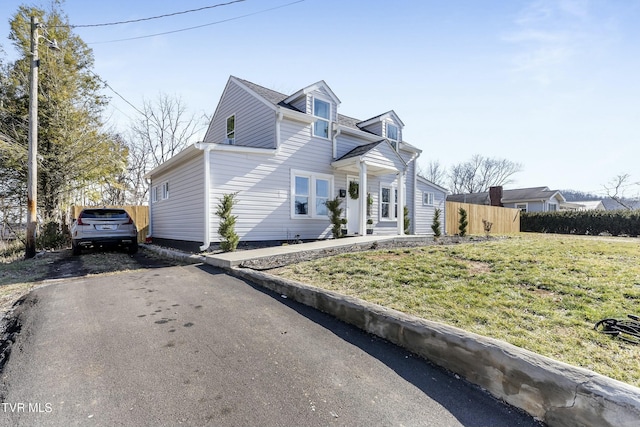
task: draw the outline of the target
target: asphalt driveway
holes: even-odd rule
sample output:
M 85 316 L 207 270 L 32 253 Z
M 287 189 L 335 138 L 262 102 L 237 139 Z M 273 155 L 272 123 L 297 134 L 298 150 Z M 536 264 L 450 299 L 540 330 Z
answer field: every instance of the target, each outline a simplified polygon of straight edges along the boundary
M 35 290 L 16 311 L 21 327 L 2 375 L 2 425 L 126 425 L 307 426 L 334 425 L 361 426 L 395 425 L 468 426 L 540 426 L 535 420 L 498 401 L 482 391 L 399 348 L 309 308 L 205 266 L 175 266 L 65 280 Z

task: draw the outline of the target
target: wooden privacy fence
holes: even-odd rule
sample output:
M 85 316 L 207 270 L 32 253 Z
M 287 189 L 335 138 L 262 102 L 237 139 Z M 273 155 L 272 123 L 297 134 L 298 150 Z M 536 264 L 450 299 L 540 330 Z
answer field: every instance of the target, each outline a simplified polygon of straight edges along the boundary
M 109 208 L 121 208 L 126 210 L 133 220 L 138 230 L 138 243 L 144 243 L 149 230 L 149 206 L 130 205 L 120 206 L 108 205 L 106 206 L 72 206 L 71 214 L 73 219 L 77 218 L 82 209 L 87 208 L 100 208 L 104 207 Z
M 492 223 L 491 234 L 507 234 L 520 232 L 520 209 L 498 207 L 492 206 L 453 202 L 446 201 L 446 231 L 448 235 L 455 235 L 459 233 L 459 209 L 464 208 L 467 213 L 467 234 L 472 235 L 476 235 L 485 234 L 483 219 Z

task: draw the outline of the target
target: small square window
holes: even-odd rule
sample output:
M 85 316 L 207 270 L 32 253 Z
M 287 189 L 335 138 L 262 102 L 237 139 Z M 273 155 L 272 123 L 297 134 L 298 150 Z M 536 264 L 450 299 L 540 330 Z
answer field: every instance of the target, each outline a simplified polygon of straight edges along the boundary
M 434 193 L 430 192 L 423 192 L 423 205 L 430 205 L 428 206 L 434 205 Z

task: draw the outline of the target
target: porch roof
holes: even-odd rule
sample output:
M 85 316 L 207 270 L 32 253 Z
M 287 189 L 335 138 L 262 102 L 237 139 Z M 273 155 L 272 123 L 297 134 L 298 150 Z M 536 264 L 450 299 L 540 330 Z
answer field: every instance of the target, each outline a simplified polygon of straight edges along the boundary
M 359 173 L 360 169 L 360 162 L 364 162 L 367 166 L 367 174 L 377 176 L 397 173 L 406 170 L 406 163 L 389 142 L 387 139 L 382 140 L 368 144 L 356 147 L 338 159 L 331 163 L 332 167 L 337 170 L 355 173 Z

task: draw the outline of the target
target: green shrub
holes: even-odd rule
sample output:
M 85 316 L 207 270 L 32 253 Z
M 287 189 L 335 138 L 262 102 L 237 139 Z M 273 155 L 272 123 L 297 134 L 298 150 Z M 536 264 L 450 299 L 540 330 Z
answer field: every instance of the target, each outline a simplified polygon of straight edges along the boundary
M 325 204 L 330 212 L 330 221 L 332 225 L 332 234 L 335 239 L 342 237 L 342 233 L 341 231 L 343 223 L 343 219 L 341 217 L 344 209 L 340 207 L 342 200 L 337 195 L 333 200 L 329 200 L 325 202 Z M 346 219 L 344 223 L 346 225 Z
M 535 232 L 565 234 L 588 235 L 610 234 L 614 236 L 624 235 L 635 236 L 640 235 L 640 211 L 621 210 L 607 211 L 593 211 L 531 212 L 521 214 L 521 232 Z
M 404 234 L 410 234 L 410 223 L 409 210 L 407 206 L 405 204 L 403 211 Z
M 43 249 L 56 249 L 66 247 L 69 243 L 69 233 L 58 223 L 54 221 L 49 221 L 42 226 L 36 240 L 36 247 Z
M 467 211 L 463 208 L 459 208 L 459 226 L 458 228 L 459 232 L 459 236 L 463 237 L 466 235 L 467 231 L 468 222 L 467 217 Z
M 439 209 L 435 209 L 434 213 L 433 220 L 431 227 L 434 233 L 434 237 L 440 237 L 441 235 L 441 225 L 440 220 L 441 210 Z
M 239 241 L 239 237 L 235 231 L 235 224 L 238 217 L 230 214 L 236 202 L 235 198 L 238 193 L 230 193 L 223 195 L 217 208 L 216 214 L 220 219 L 218 233 L 223 239 L 220 243 L 221 249 L 225 252 L 232 252 L 237 248 Z

